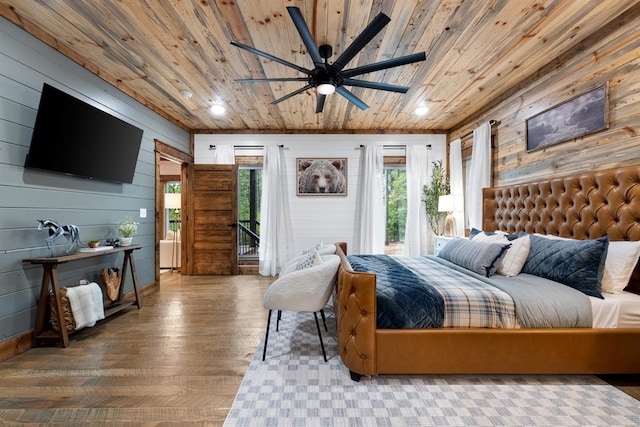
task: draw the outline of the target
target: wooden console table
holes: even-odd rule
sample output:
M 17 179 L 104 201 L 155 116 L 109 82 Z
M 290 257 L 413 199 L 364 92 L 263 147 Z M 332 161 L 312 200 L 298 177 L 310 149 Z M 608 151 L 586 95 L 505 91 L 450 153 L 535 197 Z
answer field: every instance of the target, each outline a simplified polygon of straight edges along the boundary
M 141 305 L 140 296 L 138 292 L 137 279 L 133 257 L 133 251 L 141 248 L 141 245 L 131 245 L 93 252 L 79 252 L 74 254 L 56 257 L 44 257 L 23 260 L 29 263 L 43 265 L 43 274 L 33 342 L 34 347 L 41 343 L 60 342 L 62 347 L 67 347 L 69 343 L 69 334 L 67 330 L 61 302 L 60 289 L 57 272 L 58 265 L 70 262 L 117 253 L 124 252 L 124 259 L 121 272 L 120 286 L 117 300 L 113 302 L 111 306 L 105 309 L 105 318 L 134 304 L 140 309 Z M 50 285 L 53 292 L 54 302 L 57 308 L 59 330 L 58 334 L 52 330 L 45 330 L 44 324 Z M 130 268 L 133 281 L 133 287 L 136 299 L 131 298 L 123 299 L 123 291 L 128 268 Z

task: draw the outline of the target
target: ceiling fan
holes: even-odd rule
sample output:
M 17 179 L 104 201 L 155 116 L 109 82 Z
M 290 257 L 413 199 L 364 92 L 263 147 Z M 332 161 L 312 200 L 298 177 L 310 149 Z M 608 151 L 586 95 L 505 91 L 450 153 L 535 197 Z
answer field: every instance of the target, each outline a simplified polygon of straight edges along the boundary
M 235 81 L 243 83 L 301 81 L 308 84 L 272 102 L 276 104 L 312 88 L 316 88 L 318 93 L 315 113 L 322 113 L 327 95 L 337 92 L 362 110 L 368 109 L 368 105 L 343 86 L 361 87 L 400 93 L 406 93 L 410 87 L 354 79 L 351 77 L 426 60 L 426 56 L 424 52 L 399 57 L 349 69 L 343 70 L 346 65 L 390 22 L 390 17 L 380 12 L 362 32 L 333 63 L 329 64 L 328 60 L 333 54 L 331 46 L 325 44 L 318 47 L 298 7 L 289 6 L 287 9 L 299 33 L 314 64 L 314 69 L 308 69 L 236 41 L 231 41 L 232 45 L 304 73 L 307 77 L 240 79 Z

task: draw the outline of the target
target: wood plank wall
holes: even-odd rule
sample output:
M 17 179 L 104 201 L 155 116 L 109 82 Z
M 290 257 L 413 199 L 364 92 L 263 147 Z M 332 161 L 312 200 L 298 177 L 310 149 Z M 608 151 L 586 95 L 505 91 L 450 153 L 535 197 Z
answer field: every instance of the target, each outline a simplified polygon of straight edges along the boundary
M 640 33 L 638 29 L 638 10 L 604 26 L 601 32 L 582 42 L 577 49 L 557 58 L 549 58 L 551 63 L 535 76 L 522 76 L 522 80 L 528 84 L 517 87 L 495 105 L 478 115 L 470 118 L 448 134 L 448 141 L 452 140 L 471 131 L 480 124 L 492 119 L 498 122 L 493 128 L 493 184 L 499 186 L 532 181 L 553 176 L 564 176 L 589 171 L 636 164 L 640 163 Z M 527 119 L 551 107 L 564 102 L 605 83 L 609 83 L 609 128 L 600 132 L 534 151 L 526 152 L 525 123 Z M 462 140 L 463 162 L 471 155 L 472 136 Z
M 186 151 L 190 149 L 189 134 L 143 106 L 93 74 L 4 19 L 0 18 L 0 183 L 0 343 L 9 341 L 33 330 L 42 274 L 40 267 L 24 264 L 21 260 L 48 255 L 44 232 L 38 232 L 36 219 L 53 218 L 64 224 L 79 225 L 81 240 L 102 239 L 115 235 L 115 222 L 129 214 L 141 223 L 135 242 L 145 247 L 134 255 L 140 285 L 153 284 L 155 271 L 155 168 L 154 139 L 160 139 Z M 144 133 L 133 184 L 120 184 L 101 182 L 42 171 L 29 170 L 23 167 L 29 148 L 43 81 L 50 84 L 143 129 Z M 62 284 L 73 283 L 82 278 L 98 280 L 100 268 L 121 264 L 121 255 L 111 255 L 60 267 L 59 277 Z M 52 153 L 52 161 L 65 162 L 65 153 Z M 140 207 L 147 210 L 147 218 L 139 218 Z M 124 289 L 132 290 L 130 279 Z M 61 242 L 57 250 L 65 250 Z

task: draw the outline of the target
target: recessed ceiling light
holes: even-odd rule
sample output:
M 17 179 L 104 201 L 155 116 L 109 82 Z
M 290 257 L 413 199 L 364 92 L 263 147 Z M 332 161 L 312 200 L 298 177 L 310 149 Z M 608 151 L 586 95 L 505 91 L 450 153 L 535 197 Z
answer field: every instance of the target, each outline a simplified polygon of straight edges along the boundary
M 210 107 L 210 109 L 211 113 L 215 115 L 221 115 L 225 113 L 226 111 L 226 110 L 223 105 L 215 104 Z
M 415 114 L 419 116 L 423 116 L 425 115 L 429 112 L 429 108 L 426 106 L 420 106 L 415 109 L 414 114 Z
M 193 93 L 187 90 L 183 90 L 182 92 L 181 90 L 181 96 L 187 99 L 190 99 L 192 97 Z

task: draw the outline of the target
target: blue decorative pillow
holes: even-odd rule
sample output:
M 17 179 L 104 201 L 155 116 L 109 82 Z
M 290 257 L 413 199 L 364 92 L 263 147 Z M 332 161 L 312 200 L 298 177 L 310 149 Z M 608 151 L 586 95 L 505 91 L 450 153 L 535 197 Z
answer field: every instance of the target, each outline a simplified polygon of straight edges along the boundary
M 438 256 L 446 260 L 477 273 L 486 277 L 493 275 L 498 267 L 498 262 L 510 246 L 510 244 L 492 243 L 481 242 L 459 238 L 456 238 L 449 241 L 440 251 Z
M 602 298 L 600 280 L 601 264 L 604 260 L 604 256 L 608 243 L 607 237 L 593 240 L 570 240 L 550 239 L 530 234 L 530 251 L 525 264 L 522 269 L 522 273 L 532 274 L 558 282 L 574 288 L 590 296 Z

